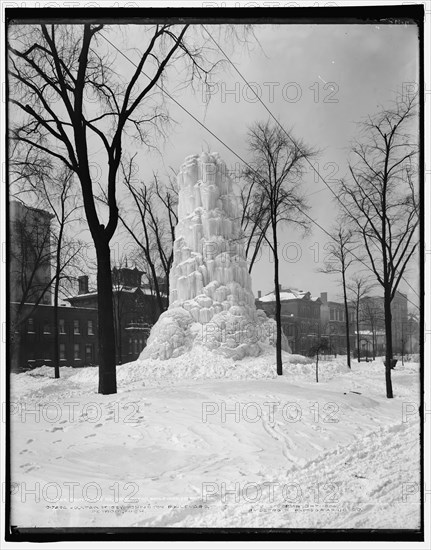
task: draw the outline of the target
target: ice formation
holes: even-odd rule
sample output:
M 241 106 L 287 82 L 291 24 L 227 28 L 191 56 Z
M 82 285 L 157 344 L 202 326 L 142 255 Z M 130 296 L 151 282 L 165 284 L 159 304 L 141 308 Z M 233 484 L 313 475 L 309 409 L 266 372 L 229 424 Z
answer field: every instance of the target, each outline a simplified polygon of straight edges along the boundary
M 248 268 L 241 239 L 240 212 L 238 201 L 225 164 L 217 153 L 187 156 L 178 175 L 179 198 L 178 211 L 178 223 L 175 230 L 174 255 L 170 276 L 170 288 L 169 307 L 160 317 L 152 329 L 141 358 L 166 359 L 177 357 L 191 350 L 194 345 L 200 344 L 215 352 L 234 359 L 259 355 L 267 343 L 274 343 L 276 332 L 274 321 L 268 319 L 262 310 L 256 310 Z M 283 347 L 290 352 L 285 341 Z

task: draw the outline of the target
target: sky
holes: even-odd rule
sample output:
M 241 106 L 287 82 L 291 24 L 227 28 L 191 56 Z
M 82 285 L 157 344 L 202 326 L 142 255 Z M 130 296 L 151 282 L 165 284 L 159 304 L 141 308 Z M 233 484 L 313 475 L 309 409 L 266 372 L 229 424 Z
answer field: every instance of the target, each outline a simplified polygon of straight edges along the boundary
M 251 83 L 272 114 L 292 136 L 319 150 L 313 165 L 334 190 L 338 178 L 345 176 L 350 142 L 357 132 L 356 122 L 388 105 L 404 87 L 418 82 L 418 40 L 416 27 L 412 25 L 308 25 L 257 25 L 254 30 L 256 38 L 247 47 L 233 46 L 211 29 L 211 33 L 247 81 Z M 190 88 L 181 89 L 183 75 L 170 74 L 165 87 L 174 98 L 244 160 L 249 159 L 246 141 L 247 128 L 254 122 L 268 120 L 268 113 L 233 68 L 229 66 L 215 75 L 210 91 L 199 85 L 194 93 Z M 336 276 L 322 274 L 318 271 L 327 252 L 330 239 L 316 224 L 312 224 L 310 236 L 305 237 L 287 226 L 282 231 L 280 242 L 283 260 L 280 267 L 280 278 L 283 286 L 308 290 L 315 296 L 327 290 L 331 299 L 340 298 L 341 286 Z M 167 103 L 170 114 L 177 122 L 170 130 L 167 141 L 160 146 L 160 154 L 149 154 L 141 149 L 137 150 L 140 161 L 140 176 L 144 181 L 149 179 L 153 170 L 163 174 L 171 168 L 177 171 L 186 156 L 208 150 L 219 152 L 229 168 L 239 175 L 241 161 L 221 143 L 168 98 Z M 311 168 L 302 185 L 311 207 L 311 218 L 327 231 L 331 230 L 338 214 L 339 206 L 333 195 Z M 268 249 L 264 249 L 252 272 L 253 291 L 270 292 L 273 288 L 273 263 Z M 118 45 L 126 50 L 142 36 L 140 27 L 130 26 L 125 34 L 117 35 Z M 417 270 L 413 268 L 407 278 L 413 287 L 418 288 Z M 418 304 L 417 296 L 404 284 L 399 289 L 407 292 L 410 300 Z M 132 60 L 137 58 L 134 51 L 126 51 Z
M 414 86 L 418 82 L 419 48 L 416 26 L 402 24 L 274 25 L 264 24 L 254 26 L 254 37 L 250 36 L 247 46 L 227 39 L 223 28 L 207 28 L 241 74 L 254 88 L 271 113 L 290 134 L 319 152 L 313 162 L 314 168 L 324 177 L 330 188 L 335 189 L 338 179 L 346 175 L 349 145 L 357 132 L 356 122 L 386 106 L 406 87 Z M 267 120 L 270 115 L 227 61 L 212 77 L 212 86 L 209 90 L 198 83 L 194 90 L 184 85 L 186 73 L 177 65 L 168 71 L 164 87 L 177 101 L 207 128 L 202 126 L 167 97 L 166 106 L 174 122 L 169 127 L 166 138 L 157 142 L 157 151 L 149 150 L 135 141 L 125 141 L 124 151 L 129 155 L 137 152 L 138 178 L 149 184 L 154 171 L 162 178 L 172 169 L 178 171 L 186 156 L 209 150 L 220 154 L 240 185 L 241 159 L 250 160 L 246 139 L 248 127 L 255 122 Z M 328 291 L 329 299 L 335 300 L 341 297 L 341 285 L 336 276 L 319 273 L 328 250 L 329 237 L 324 230 L 331 232 L 339 212 L 339 205 L 323 181 L 310 169 L 301 185 L 310 205 L 311 231 L 306 237 L 287 225 L 281 230 L 279 248 L 281 257 L 280 278 L 283 287 L 310 291 L 314 297 Z M 138 49 L 143 49 L 148 39 L 140 25 L 112 26 L 105 31 L 110 41 L 133 62 L 138 60 Z M 264 248 L 252 271 L 253 289 L 256 296 L 259 289 L 264 294 L 273 290 L 273 263 L 268 248 Z M 134 69 L 133 65 L 106 42 L 105 46 L 112 57 L 114 70 L 126 79 Z M 120 224 L 111 244 L 114 261 L 124 255 L 127 243 Z M 191 30 L 192 38 L 214 48 L 205 30 L 200 27 Z M 130 199 L 124 187 L 119 184 L 118 195 L 120 204 L 127 206 Z M 418 271 L 412 263 L 411 273 L 406 276 L 413 287 L 418 288 Z M 98 143 L 94 148 L 93 164 L 104 166 Z M 404 284 L 399 289 L 405 291 L 412 302 L 418 303 L 418 297 Z M 220 51 L 214 51 L 214 59 L 224 58 Z M 356 266 L 353 271 L 357 272 L 363 266 Z

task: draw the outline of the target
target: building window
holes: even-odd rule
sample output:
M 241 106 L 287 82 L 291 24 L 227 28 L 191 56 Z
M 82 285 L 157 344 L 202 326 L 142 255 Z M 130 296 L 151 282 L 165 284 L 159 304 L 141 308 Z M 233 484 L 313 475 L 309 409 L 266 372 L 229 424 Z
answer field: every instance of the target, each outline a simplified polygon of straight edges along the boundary
M 93 361 L 93 345 L 91 344 L 86 344 L 85 349 L 85 363 L 87 364 L 91 364 Z
M 59 332 L 60 334 L 64 334 L 66 333 L 65 328 L 65 320 L 63 319 L 59 319 Z
M 80 327 L 79 320 L 74 320 L 74 334 L 80 334 Z
M 330 308 L 330 320 L 335 320 L 335 312 L 333 308 Z
M 44 319 L 43 328 L 43 333 L 46 334 L 50 334 L 51 332 L 51 330 L 49 321 L 45 320 Z
M 33 333 L 35 332 L 34 325 L 34 320 L 33 318 L 29 318 L 27 321 L 27 332 L 29 333 Z
M 129 338 L 129 354 L 132 354 L 133 352 L 133 342 L 132 338 Z
M 66 347 L 65 343 L 60 343 L 59 346 L 59 350 L 60 360 L 66 360 Z
M 80 358 L 80 345 L 79 343 L 75 343 L 74 346 L 74 358 L 75 360 L 79 360 Z
M 94 333 L 93 320 L 88 320 L 88 335 L 94 335 Z
M 79 293 L 82 294 L 87 293 L 88 291 L 88 277 L 84 276 L 78 278 L 79 289 Z

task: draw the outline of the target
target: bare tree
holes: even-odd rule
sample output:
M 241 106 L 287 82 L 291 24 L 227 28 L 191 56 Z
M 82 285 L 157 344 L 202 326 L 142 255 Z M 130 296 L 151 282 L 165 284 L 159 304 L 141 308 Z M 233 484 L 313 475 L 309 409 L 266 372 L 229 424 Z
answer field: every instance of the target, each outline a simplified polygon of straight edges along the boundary
M 356 335 L 357 357 L 359 363 L 360 361 L 360 342 L 361 338 L 360 334 L 361 308 L 363 300 L 368 294 L 371 289 L 374 285 L 370 280 L 369 275 L 357 274 L 347 283 L 347 288 L 350 293 L 351 297 L 350 301 L 352 302 L 355 308 Z
M 258 174 L 254 174 L 251 170 L 246 170 L 245 175 L 245 184 L 241 189 L 240 199 L 242 214 L 241 218 L 242 240 L 245 244 L 245 255 L 249 264 L 249 274 L 251 272 L 260 252 L 262 245 L 265 241 L 265 236 L 270 224 L 270 215 L 269 208 L 263 206 L 268 206 L 264 199 L 265 197 L 263 192 L 256 192 L 258 178 Z
M 367 254 L 371 269 L 383 290 L 386 348 L 385 368 L 386 392 L 388 399 L 393 397 L 391 370 L 393 355 L 391 304 L 407 266 L 417 247 L 418 207 L 415 185 L 416 176 L 417 136 L 418 132 L 416 106 L 416 98 L 407 96 L 397 100 L 392 107 L 385 109 L 370 117 L 360 125 L 361 135 L 352 148 L 352 159 L 349 166 L 351 179 L 342 181 L 340 185 L 340 197 L 346 207 L 346 217 L 361 239 Z
M 80 183 L 86 217 L 96 251 L 99 324 L 99 392 L 103 394 L 116 393 L 115 344 L 110 249 L 109 244 L 116 230 L 118 222 L 118 210 L 116 194 L 117 178 L 122 158 L 124 136 L 130 133 L 149 146 L 153 145 L 150 132 L 157 131 L 168 117 L 157 99 L 157 94 L 163 98 L 163 80 L 169 67 L 183 61 L 188 71 L 184 82 L 192 82 L 197 78 L 205 79 L 217 64 L 208 61 L 211 48 L 201 40 L 185 40 L 193 28 L 188 24 L 155 24 L 142 28 L 143 51 L 137 51 L 137 62 L 129 77 L 125 78 L 117 69 L 107 31 L 102 24 L 87 23 L 70 25 L 60 24 L 22 25 L 14 21 L 9 27 L 8 57 L 10 82 L 14 87 L 9 100 L 22 117 L 11 130 L 12 138 L 28 145 L 30 151 L 42 151 L 60 161 L 77 175 Z M 102 212 L 97 208 L 91 162 L 100 146 L 97 159 L 104 168 L 103 181 L 109 206 Z
M 153 181 L 146 187 L 143 182 L 135 183 L 132 178 L 133 170 L 133 158 L 131 158 L 127 166 L 122 165 L 124 182 L 133 200 L 135 211 L 135 219 L 131 220 L 130 213 L 120 213 L 119 217 L 123 225 L 143 255 L 147 272 L 149 276 L 149 281 L 154 290 L 158 306 L 158 316 L 165 310 L 167 303 L 165 296 L 169 297 L 169 276 L 173 261 L 173 246 L 175 239 L 175 230 L 178 220 L 178 190 L 175 178 L 168 177 L 168 184 L 164 184 L 157 175 L 153 173 Z M 165 281 L 162 288 L 160 284 L 160 277 Z
M 320 321 L 317 324 L 317 329 L 318 333 L 317 334 L 318 340 L 324 340 L 327 345 L 325 349 L 329 354 L 333 354 L 336 359 L 337 355 L 337 349 L 332 338 L 333 335 L 332 330 L 332 326 L 330 320 Z
M 268 214 L 262 218 L 254 218 L 258 232 L 263 234 L 263 238 L 268 244 L 274 259 L 274 278 L 276 305 L 275 318 L 277 326 L 276 357 L 278 375 L 282 375 L 282 337 L 278 242 L 280 226 L 284 224 L 290 224 L 305 231 L 309 228 L 308 220 L 304 214 L 308 207 L 305 199 L 300 192 L 300 183 L 305 171 L 306 160 L 312 157 L 315 153 L 302 142 L 292 140 L 284 130 L 278 125 L 273 125 L 269 122 L 258 122 L 249 129 L 248 136 L 248 143 L 251 159 L 249 166 L 245 173 L 246 182 L 253 187 L 250 200 L 252 205 L 260 202 L 261 208 Z M 268 233 L 269 228 L 272 233 L 269 237 Z
M 12 361 L 15 362 L 14 354 L 19 343 L 17 339 L 20 329 L 41 303 L 51 304 L 51 295 L 54 288 L 54 355 L 55 377 L 59 377 L 58 309 L 58 298 L 61 281 L 69 276 L 83 249 L 82 243 L 74 239 L 66 239 L 65 234 L 66 226 L 74 209 L 66 210 L 66 201 L 70 189 L 67 180 L 59 196 L 55 197 L 54 190 L 52 186 L 48 202 L 44 200 L 45 183 L 41 183 L 41 201 L 40 206 L 45 209 L 37 209 L 33 207 L 21 206 L 25 214 L 11 220 L 12 226 L 10 269 L 10 274 L 13 281 L 12 301 L 17 299 L 18 303 L 14 304 L 11 327 L 11 337 Z M 27 305 L 32 303 L 32 307 L 28 309 Z M 60 201 L 57 205 L 56 198 Z M 52 209 L 48 210 L 50 204 Z
M 316 360 L 315 368 L 315 372 L 316 382 L 319 383 L 319 372 L 318 368 L 319 362 L 319 356 L 326 352 L 331 352 L 330 345 L 327 337 L 323 336 L 320 336 L 317 341 L 310 349 L 309 353 L 311 356 L 315 356 Z
M 347 271 L 355 260 L 355 256 L 352 252 L 354 245 L 352 231 L 344 228 L 340 223 L 337 228 L 333 231 L 332 237 L 331 248 L 328 256 L 325 257 L 324 265 L 319 271 L 329 274 L 337 274 L 341 277 L 343 292 L 343 299 L 345 311 L 346 337 L 347 364 L 350 369 L 351 367 L 350 332 L 350 325 L 348 301 L 347 290 Z
M 80 207 L 76 199 L 76 190 L 73 183 L 73 173 L 63 166 L 59 173 L 49 178 L 49 184 L 44 177 L 40 182 L 41 191 L 43 195 L 43 203 L 49 206 L 49 210 L 52 214 L 56 226 L 53 232 L 54 250 L 54 256 L 53 260 L 55 272 L 54 279 L 54 366 L 55 378 L 60 378 L 60 360 L 58 314 L 59 297 L 62 279 L 69 277 L 64 271 L 64 266 L 72 267 L 73 261 L 79 258 L 85 248 L 82 242 L 75 238 L 68 238 L 66 233 L 68 225 L 77 220 L 73 219 Z
M 32 314 L 40 303 L 51 303 L 51 289 L 54 279 L 51 274 L 50 267 L 53 256 L 51 246 L 51 231 L 49 218 L 42 224 L 36 217 L 39 213 L 44 214 L 40 209 L 26 207 L 22 202 L 11 203 L 10 252 L 9 263 L 10 261 L 11 299 L 12 305 L 10 331 L 11 356 L 13 368 L 16 368 L 16 355 L 20 342 L 19 334 L 22 326 Z M 26 304 L 32 304 L 32 307 L 28 308 Z
M 127 267 L 127 258 L 120 258 L 118 265 L 118 269 L 115 265 L 112 271 L 112 277 L 114 293 L 113 295 L 114 317 L 115 336 L 117 364 L 121 364 L 122 362 L 123 351 L 122 340 L 122 335 L 124 320 L 126 316 L 127 309 L 129 305 L 124 295 L 127 288 L 121 275 L 121 270 L 123 267 Z
M 46 212 L 50 219 L 49 225 L 42 225 L 43 230 L 50 230 L 49 243 L 46 261 L 53 270 L 52 286 L 54 302 L 54 361 L 55 377 L 59 379 L 60 373 L 59 331 L 58 322 L 58 308 L 60 291 L 64 286 L 64 282 L 74 278 L 72 274 L 78 267 L 87 248 L 87 244 L 77 238 L 75 231 L 73 237 L 67 234 L 68 227 L 79 219 L 80 204 L 78 202 L 73 172 L 64 165 L 56 161 L 41 150 L 36 150 L 32 156 L 27 146 L 15 141 L 13 145 L 14 152 L 11 157 L 10 168 L 11 181 L 10 188 L 11 193 L 15 198 L 24 197 L 29 202 L 36 202 L 41 209 Z
M 384 316 L 383 305 L 381 305 L 374 300 L 367 297 L 364 297 L 361 302 L 360 311 L 360 323 L 362 326 L 369 327 L 372 338 L 372 350 L 373 360 L 375 360 L 378 349 L 378 333 L 384 329 Z

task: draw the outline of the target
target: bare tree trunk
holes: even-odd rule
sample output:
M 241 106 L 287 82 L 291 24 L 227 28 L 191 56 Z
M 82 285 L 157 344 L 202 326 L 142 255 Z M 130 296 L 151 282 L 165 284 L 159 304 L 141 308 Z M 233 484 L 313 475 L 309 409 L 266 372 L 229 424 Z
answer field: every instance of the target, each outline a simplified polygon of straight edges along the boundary
M 360 361 L 360 335 L 359 316 L 359 298 L 358 296 L 356 307 L 356 320 L 357 346 L 357 359 L 359 363 Z
M 318 377 L 318 369 L 319 355 L 317 351 L 316 360 L 316 380 L 317 384 L 319 380 Z
M 119 363 L 122 364 L 122 327 L 121 318 L 119 318 L 118 327 L 118 347 L 119 359 Z
M 11 329 L 9 333 L 9 348 L 10 358 L 11 372 L 18 372 L 22 369 L 21 358 L 21 352 L 20 354 L 21 346 L 21 335 L 20 333 L 21 327 L 13 322 Z
M 60 226 L 56 250 L 56 272 L 54 290 L 54 362 L 54 374 L 55 378 L 60 378 L 60 364 L 59 341 L 58 312 L 59 293 L 61 264 L 61 251 L 63 239 L 64 225 L 64 211 L 65 205 L 63 200 L 61 206 L 62 213 Z
M 376 358 L 376 354 L 377 340 L 376 333 L 374 328 L 372 328 L 373 347 L 373 360 L 377 359 Z
M 273 227 L 273 242 L 274 264 L 274 281 L 275 287 L 276 309 L 276 330 L 277 334 L 276 343 L 276 353 L 277 375 L 283 375 L 282 360 L 282 338 L 281 315 L 281 306 L 279 282 L 279 262 L 277 246 L 277 232 L 276 225 L 274 222 Z
M 386 388 L 387 398 L 393 398 L 393 393 L 391 377 L 392 357 L 393 353 L 392 348 L 392 325 L 391 302 L 389 292 L 385 288 L 384 304 L 386 343 L 386 361 L 385 370 Z
M 60 364 L 59 341 L 58 313 L 59 281 L 60 275 L 58 272 L 58 267 L 56 267 L 57 275 L 55 283 L 54 292 L 54 347 L 54 374 L 55 378 L 60 378 Z
M 116 379 L 115 340 L 113 300 L 112 281 L 110 259 L 110 250 L 108 242 L 96 242 L 97 268 L 98 308 L 99 359 L 99 393 L 104 394 L 111 394 L 117 392 Z
M 347 363 L 348 367 L 351 368 L 351 361 L 350 338 L 350 333 L 349 314 L 348 307 L 347 292 L 346 285 L 345 270 L 343 267 L 342 272 L 343 295 L 344 297 L 345 316 L 346 330 L 346 341 Z
M 122 342 L 121 333 L 122 325 L 121 321 L 122 313 L 122 309 L 121 305 L 122 299 L 119 289 L 119 281 L 113 281 L 116 288 L 116 292 L 113 296 L 114 320 L 115 341 L 116 359 L 116 364 L 122 364 Z

